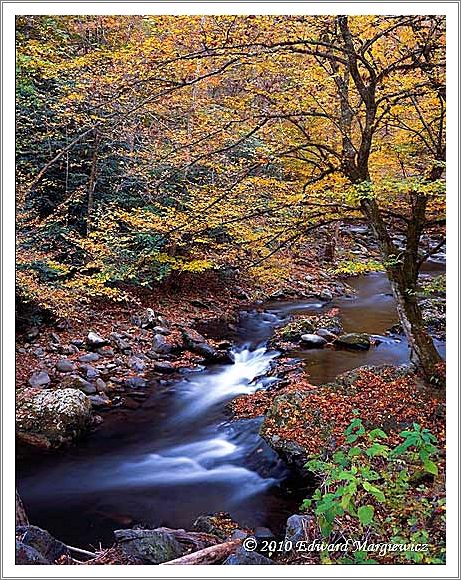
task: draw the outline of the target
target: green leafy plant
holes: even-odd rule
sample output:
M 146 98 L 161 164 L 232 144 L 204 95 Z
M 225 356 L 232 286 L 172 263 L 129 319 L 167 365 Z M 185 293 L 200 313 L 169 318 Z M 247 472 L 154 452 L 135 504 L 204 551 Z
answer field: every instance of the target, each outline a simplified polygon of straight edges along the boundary
M 399 434 L 402 440 L 398 445 L 390 446 L 388 434 L 379 428 L 367 430 L 359 417 L 355 416 L 344 433 L 344 443 L 328 460 L 314 455 L 306 464 L 307 469 L 321 478 L 321 483 L 309 499 L 304 500 L 301 508 L 314 513 L 322 536 L 332 542 L 338 534 L 360 540 L 370 537 L 376 542 L 392 542 L 403 545 L 418 544 L 428 544 L 426 525 L 434 518 L 433 496 L 426 484 L 440 473 L 436 462 L 439 455 L 435 437 L 425 428 L 416 423 Z M 439 546 L 436 554 L 408 549 L 392 553 L 393 562 L 409 561 L 424 563 L 443 562 L 444 546 Z M 350 556 L 340 558 L 342 563 L 376 563 L 376 554 L 357 551 Z M 443 497 L 438 497 L 438 505 L 443 507 Z

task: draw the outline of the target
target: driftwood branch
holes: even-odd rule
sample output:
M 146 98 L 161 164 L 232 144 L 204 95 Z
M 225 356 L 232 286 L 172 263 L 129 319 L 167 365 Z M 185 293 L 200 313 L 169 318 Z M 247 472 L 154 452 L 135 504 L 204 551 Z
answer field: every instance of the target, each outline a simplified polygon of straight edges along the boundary
M 241 544 L 242 540 L 240 539 L 236 539 L 212 546 L 203 549 L 164 563 L 159 565 L 197 565 L 204 564 L 208 565 L 222 562 L 226 558 Z

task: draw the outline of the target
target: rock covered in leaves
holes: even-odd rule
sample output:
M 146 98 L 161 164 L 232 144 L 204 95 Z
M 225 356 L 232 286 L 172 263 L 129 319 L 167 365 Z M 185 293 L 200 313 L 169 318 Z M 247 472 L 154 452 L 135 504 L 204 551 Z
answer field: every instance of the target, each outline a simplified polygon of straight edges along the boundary
M 17 394 L 16 420 L 18 440 L 25 444 L 47 449 L 57 447 L 71 443 L 84 433 L 91 423 L 91 404 L 87 397 L 79 390 L 69 388 L 44 391 L 40 389 L 27 388 Z
M 273 336 L 270 340 L 270 345 L 275 348 L 283 350 L 287 350 L 294 344 L 301 342 L 303 335 L 319 335 L 327 341 L 331 339 L 321 335 L 324 331 L 335 337 L 342 332 L 342 323 L 340 318 L 337 313 L 337 309 L 333 309 L 328 312 L 317 315 L 304 315 L 296 316 L 284 326 L 275 330 Z
M 275 398 L 262 423 L 260 434 L 272 448 L 291 464 L 300 469 L 300 474 L 305 474 L 304 464 L 309 455 L 327 450 L 333 450 L 343 443 L 344 431 L 350 422 L 354 412 L 358 412 L 365 425 L 370 428 L 380 427 L 389 434 L 389 443 L 399 442 L 399 432 L 416 422 L 444 438 L 444 404 L 433 391 L 422 388 L 417 378 L 410 370 L 408 366 L 394 367 L 386 365 L 380 367 L 362 367 L 338 376 L 336 381 L 308 391 L 291 391 Z

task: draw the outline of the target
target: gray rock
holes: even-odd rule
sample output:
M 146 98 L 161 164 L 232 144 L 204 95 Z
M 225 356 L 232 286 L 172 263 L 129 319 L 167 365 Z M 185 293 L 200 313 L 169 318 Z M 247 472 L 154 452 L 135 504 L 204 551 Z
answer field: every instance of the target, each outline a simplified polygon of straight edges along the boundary
M 155 334 L 153 338 L 152 347 L 153 351 L 159 354 L 168 354 L 172 352 L 172 347 L 165 339 L 164 335 L 160 334 Z
M 337 337 L 337 335 L 325 328 L 319 328 L 316 332 L 317 335 L 323 338 L 328 342 L 333 342 Z
M 129 529 L 125 530 L 115 530 L 114 533 L 118 545 L 126 554 L 135 558 L 146 564 L 159 564 L 180 557 L 185 553 L 187 549 L 184 545 L 180 544 L 172 534 L 165 530 L 159 529 L 150 530 L 138 529 Z
M 52 563 L 47 560 L 35 549 L 17 540 L 16 541 L 16 546 L 15 565 L 48 565 Z
M 81 339 L 75 339 L 71 341 L 71 344 L 75 346 L 80 349 L 81 348 L 83 348 L 85 344 L 85 341 Z
M 35 550 L 49 563 L 54 563 L 60 556 L 69 554 L 69 551 L 63 543 L 55 539 L 49 532 L 36 526 L 28 525 L 26 526 L 18 526 L 16 529 L 16 535 L 20 540 L 21 543 Z
M 163 362 L 159 361 L 154 363 L 154 370 L 160 373 L 168 374 L 171 373 L 175 372 L 175 367 L 169 362 L 165 361 Z
M 89 363 L 98 361 L 101 358 L 99 354 L 92 352 L 93 353 L 88 353 L 81 356 L 77 359 L 81 362 Z
M 132 349 L 132 348 L 129 342 L 126 341 L 122 335 L 114 332 L 109 335 L 111 343 L 117 350 L 123 354 L 130 354 Z
M 171 331 L 164 327 L 160 326 L 155 326 L 153 329 L 153 331 L 157 334 L 167 335 L 171 334 Z
M 147 380 L 141 377 L 130 377 L 124 381 L 127 386 L 131 388 L 144 388 L 148 386 Z
M 141 358 L 134 356 L 130 357 L 130 358 L 128 362 L 131 368 L 137 372 L 139 372 L 143 371 L 145 367 L 145 363 Z
M 251 551 L 246 551 L 242 546 L 237 549 L 235 553 L 230 555 L 223 563 L 223 565 L 271 565 L 275 563 L 272 560 L 262 555 L 257 552 Z
M 95 332 L 91 331 L 90 331 L 87 336 L 87 344 L 88 348 L 92 349 L 96 349 L 106 345 L 108 344 L 108 341 Z
M 352 350 L 358 350 L 362 351 L 369 350 L 371 344 L 370 339 L 368 335 L 363 333 L 350 333 L 344 334 L 336 338 L 333 344 L 338 347 L 347 349 Z
M 108 388 L 106 382 L 100 378 L 97 378 L 95 382 L 95 385 L 98 392 L 105 392 L 107 389 Z
M 86 369 L 86 375 L 88 379 L 95 379 L 95 378 L 99 377 L 100 373 L 98 369 L 95 368 L 90 365 L 87 365 L 85 371 Z
M 301 335 L 301 340 L 302 344 L 311 348 L 322 348 L 326 343 L 327 345 L 327 340 L 324 338 L 316 334 L 305 334 Z
M 84 393 L 88 395 L 96 393 L 96 388 L 94 385 L 78 375 L 74 375 L 70 376 L 67 376 L 61 381 L 60 386 L 67 389 L 79 389 Z
M 299 541 L 306 540 L 307 536 L 306 532 L 312 525 L 312 516 L 302 515 L 298 515 L 296 514 L 289 517 L 287 521 L 286 528 L 285 539 L 287 542 L 290 541 L 294 544 Z
M 17 393 L 16 402 L 16 422 L 18 439 L 23 443 L 42 448 L 58 447 L 72 442 L 85 432 L 91 423 L 91 405 L 89 400 L 80 390 L 68 388 L 51 390 L 41 390 L 29 388 Z
M 333 299 L 333 295 L 331 291 L 327 288 L 323 288 L 325 289 L 322 289 L 319 295 L 320 299 L 327 301 L 331 301 Z
M 70 360 L 66 359 L 62 359 L 58 361 L 57 361 L 55 366 L 58 371 L 63 372 L 71 372 L 75 370 L 75 365 Z
M 28 381 L 31 386 L 32 387 L 36 388 L 37 387 L 42 387 L 47 386 L 50 384 L 51 380 L 47 372 L 43 371 L 37 371 L 39 372 L 34 372 L 31 376 Z
M 110 400 L 108 396 L 103 393 L 102 394 L 92 395 L 88 397 L 93 407 L 96 408 L 104 407 L 110 404 Z

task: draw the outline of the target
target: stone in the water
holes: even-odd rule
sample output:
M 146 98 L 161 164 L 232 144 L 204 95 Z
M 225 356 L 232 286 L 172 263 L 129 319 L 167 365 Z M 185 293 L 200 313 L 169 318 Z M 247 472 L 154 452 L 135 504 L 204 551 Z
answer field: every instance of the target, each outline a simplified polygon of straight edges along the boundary
M 166 374 L 175 372 L 175 367 L 170 363 L 166 361 L 162 362 L 159 361 L 154 363 L 154 368 L 157 372 Z
M 186 552 L 187 548 L 176 540 L 174 536 L 166 530 L 158 529 L 151 530 L 141 529 L 127 529 L 125 530 L 115 530 L 114 535 L 117 541 L 117 545 L 128 555 L 137 559 L 146 564 L 158 564 L 172 560 L 180 557 Z
M 301 340 L 302 344 L 311 348 L 320 348 L 327 344 L 327 340 L 324 338 L 316 334 L 305 334 L 301 335 Z
M 257 552 L 244 550 L 243 546 L 237 549 L 235 553 L 230 555 L 223 563 L 225 565 L 271 565 L 275 563 L 272 560 L 262 555 Z
M 320 299 L 327 301 L 331 301 L 333 299 L 333 295 L 331 291 L 327 288 L 323 288 L 325 289 L 322 289 L 319 295 Z
M 370 339 L 368 335 L 363 333 L 350 333 L 341 335 L 334 341 L 334 345 L 343 348 L 353 350 L 359 350 L 364 351 L 369 349 L 371 345 Z
M 319 328 L 316 332 L 317 335 L 323 338 L 328 342 L 330 342 L 334 341 L 337 337 L 338 336 L 329 330 L 324 328 Z
M 65 359 L 61 359 L 56 362 L 56 369 L 61 372 L 71 372 L 75 370 L 75 367 L 71 360 Z
M 90 362 L 95 362 L 99 360 L 101 358 L 99 354 L 95 353 L 88 353 L 79 357 L 78 360 L 81 362 L 89 363 Z
M 88 397 L 91 402 L 92 406 L 96 408 L 104 407 L 110 404 L 110 400 L 108 396 L 103 393 L 102 394 L 92 395 Z
M 108 341 L 95 332 L 91 331 L 90 331 L 87 336 L 87 345 L 90 349 L 94 349 L 99 348 L 108 344 Z
M 131 388 L 143 388 L 147 387 L 148 383 L 147 383 L 146 379 L 145 379 L 141 377 L 131 377 L 127 379 L 126 378 L 125 383 L 126 385 Z
M 42 387 L 47 386 L 50 384 L 51 380 L 47 372 L 43 371 L 39 371 L 32 374 L 28 381 L 32 388 L 33 387 Z

